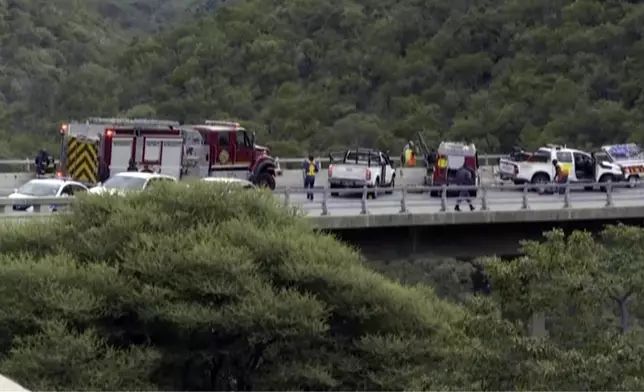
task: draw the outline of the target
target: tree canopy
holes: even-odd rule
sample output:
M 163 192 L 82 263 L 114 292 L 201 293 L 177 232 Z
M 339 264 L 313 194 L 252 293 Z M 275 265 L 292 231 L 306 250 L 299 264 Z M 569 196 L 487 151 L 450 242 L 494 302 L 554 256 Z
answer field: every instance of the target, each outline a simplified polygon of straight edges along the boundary
M 327 2 L 254 0 L 224 3 L 208 0 L 190 2 L 141 0 L 96 2 L 67 0 L 54 3 L 37 0 L 3 0 L 0 5 L 4 31 L 0 35 L 6 58 L 0 89 L 4 96 L 0 109 L 6 134 L 13 138 L 12 147 L 1 154 L 25 153 L 36 144 L 33 135 L 54 139 L 58 122 L 95 115 L 142 115 L 196 121 L 206 118 L 230 118 L 242 120 L 282 156 L 359 144 L 396 150 L 419 130 L 431 144 L 443 139 L 473 140 L 484 152 L 502 152 L 519 143 L 530 148 L 546 143 L 563 142 L 583 147 L 626 141 L 644 142 L 642 100 L 644 53 L 641 48 L 644 5 L 637 2 L 610 0 L 521 1 L 517 0 L 415 1 L 332 0 Z
M 620 227 L 606 229 L 601 241 L 593 241 L 588 233 L 575 233 L 568 240 L 559 232 L 550 233 L 543 244 L 526 243 L 526 258 L 508 262 L 491 259 L 483 261 L 493 288 L 490 296 L 462 295 L 443 300 L 424 282 L 401 284 L 374 271 L 355 250 L 314 229 L 296 210 L 287 210 L 268 193 L 225 188 L 210 184 L 168 184 L 133 196 L 81 196 L 68 213 L 50 219 L 0 227 L 0 372 L 33 390 L 529 390 L 595 390 L 643 388 L 639 300 L 641 293 L 641 228 Z M 549 336 L 536 338 L 529 327 L 536 315 L 542 315 Z M 445 266 L 436 268 L 442 274 L 453 274 Z

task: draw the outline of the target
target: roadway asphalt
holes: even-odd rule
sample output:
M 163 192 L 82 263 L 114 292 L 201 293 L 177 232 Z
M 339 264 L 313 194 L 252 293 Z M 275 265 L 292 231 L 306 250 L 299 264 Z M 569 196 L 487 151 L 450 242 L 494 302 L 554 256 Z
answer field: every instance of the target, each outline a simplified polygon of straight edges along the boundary
M 492 211 L 509 211 L 522 209 L 523 192 L 515 190 L 498 191 L 488 191 L 488 209 Z M 336 216 L 347 216 L 361 214 L 361 196 L 341 196 L 330 198 L 327 203 L 329 214 Z M 441 212 L 441 199 L 432 197 L 426 194 L 407 194 L 407 210 L 413 214 L 424 214 Z M 397 191 L 390 195 L 382 195 L 375 199 L 367 200 L 367 209 L 370 214 L 391 214 L 398 213 L 401 208 L 401 193 Z M 580 192 L 571 192 L 569 199 L 571 208 L 605 208 L 607 198 L 606 194 L 598 191 Z M 628 207 L 644 205 L 644 189 L 625 189 L 614 189 L 612 197 L 614 207 Z M 539 195 L 531 192 L 528 196 L 528 205 L 531 210 L 547 210 L 563 208 L 564 202 L 564 195 Z M 316 216 L 322 214 L 322 194 L 317 194 L 314 201 L 307 201 L 305 195 L 297 193 L 289 196 L 290 205 L 300 206 L 307 215 Z M 448 210 L 453 210 L 456 200 L 455 198 L 447 198 Z M 472 201 L 477 209 L 481 209 L 481 196 Z M 284 195 L 277 195 L 282 200 L 286 199 Z M 466 205 L 462 205 L 462 210 L 467 211 Z

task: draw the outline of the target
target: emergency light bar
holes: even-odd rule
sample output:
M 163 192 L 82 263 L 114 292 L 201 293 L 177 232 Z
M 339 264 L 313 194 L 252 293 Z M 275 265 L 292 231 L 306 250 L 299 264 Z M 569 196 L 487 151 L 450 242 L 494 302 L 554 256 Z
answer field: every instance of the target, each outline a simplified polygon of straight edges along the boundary
M 445 154 L 455 154 L 453 155 L 462 154 L 475 154 L 475 148 L 473 144 L 469 144 L 452 142 L 444 142 L 439 145 L 438 152 Z
M 240 124 L 237 122 L 224 121 L 212 120 L 206 120 L 203 122 L 207 125 L 215 125 L 237 127 L 235 128 L 240 127 Z
M 151 125 L 174 126 L 178 126 L 181 124 L 176 121 L 163 120 L 151 119 L 143 119 L 111 118 L 94 117 L 86 119 L 86 124 L 95 124 L 118 125 Z

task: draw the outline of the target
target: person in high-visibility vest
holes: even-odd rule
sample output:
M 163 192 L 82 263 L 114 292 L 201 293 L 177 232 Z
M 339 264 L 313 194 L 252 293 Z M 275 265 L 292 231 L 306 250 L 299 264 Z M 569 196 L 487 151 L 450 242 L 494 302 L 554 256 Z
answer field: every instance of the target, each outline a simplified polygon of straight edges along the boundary
M 403 152 L 403 165 L 405 166 L 412 167 L 416 165 L 416 158 L 414 149 L 414 145 L 413 141 L 409 141 L 409 143 L 404 147 Z
M 312 190 L 315 184 L 315 178 L 317 174 L 320 170 L 319 162 L 316 162 L 313 156 L 309 155 L 308 159 L 303 163 L 304 179 L 304 188 Z M 314 195 L 312 191 L 307 193 L 307 199 L 312 201 L 314 199 Z
M 555 168 L 555 182 L 558 186 L 557 187 L 560 195 L 565 193 L 565 186 L 562 186 L 562 184 L 566 184 L 568 182 L 569 174 L 568 170 L 565 166 L 564 168 L 556 159 L 552 161 Z

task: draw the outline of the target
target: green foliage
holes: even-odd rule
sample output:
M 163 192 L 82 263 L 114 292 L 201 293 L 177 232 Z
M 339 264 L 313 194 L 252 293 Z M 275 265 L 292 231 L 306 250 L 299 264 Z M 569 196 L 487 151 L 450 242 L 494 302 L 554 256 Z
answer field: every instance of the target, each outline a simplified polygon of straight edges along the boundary
M 227 190 L 208 184 L 194 184 L 189 187 L 174 184 L 130 197 L 85 196 L 67 214 L 56 216 L 51 223 L 30 223 L 0 232 L 0 309 L 0 328 L 5 332 L 0 347 L 0 371 L 35 389 L 281 390 L 304 389 L 327 390 L 381 390 L 434 389 L 453 384 L 448 371 L 466 345 L 466 338 L 451 325 L 462 317 L 462 310 L 441 301 L 427 287 L 404 287 L 368 270 L 354 250 L 338 244 L 332 237 L 315 232 L 306 221 L 279 206 L 270 193 Z
M 555 382 L 558 389 L 567 390 L 641 389 L 644 385 L 641 375 L 644 370 L 644 365 L 639 358 L 644 337 L 641 325 L 644 315 L 637 304 L 642 297 L 644 288 L 641 271 L 644 267 L 643 239 L 644 229 L 620 225 L 607 227 L 601 234 L 599 241 L 587 232 L 575 232 L 567 236 L 561 231 L 547 232 L 544 243 L 526 242 L 524 247 L 525 257 L 509 262 L 489 258 L 485 264 L 492 286 L 494 299 L 505 318 L 518 321 L 527 330 L 530 316 L 543 315 L 548 334 L 547 344 L 557 362 L 550 367 L 549 378 L 524 386 L 531 389 L 548 389 L 547 384 Z
M 95 115 L 146 114 L 193 122 L 212 117 L 241 119 L 281 155 L 320 151 L 361 144 L 396 150 L 419 130 L 430 145 L 444 139 L 466 139 L 475 142 L 483 152 L 501 152 L 518 143 L 530 148 L 554 141 L 584 147 L 629 140 L 644 143 L 642 26 L 644 6 L 638 2 L 585 0 L 545 1 L 491 0 L 474 2 L 337 0 L 322 2 L 301 0 L 278 4 L 269 0 L 249 0 L 219 5 L 217 1 L 201 0 L 185 3 L 174 0 L 76 1 L 13 0 L 0 2 L 4 78 L 0 78 L 2 133 L 11 139 L 0 155 L 34 154 L 34 135 L 53 141 L 58 121 Z

